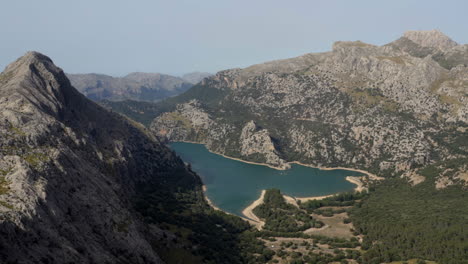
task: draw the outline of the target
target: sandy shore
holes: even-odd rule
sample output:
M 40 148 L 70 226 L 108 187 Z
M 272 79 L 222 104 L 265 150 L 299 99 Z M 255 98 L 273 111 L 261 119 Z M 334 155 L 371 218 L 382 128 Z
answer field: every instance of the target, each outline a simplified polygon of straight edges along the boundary
M 258 230 L 262 230 L 265 223 L 253 213 L 253 209 L 263 203 L 264 196 L 267 190 L 262 190 L 260 197 L 244 209 L 242 213 L 245 217 L 239 216 L 243 219 L 247 221 L 252 225 L 255 226 Z M 311 200 L 321 200 L 332 196 L 336 194 L 329 194 L 329 195 L 306 197 L 295 197 L 284 195 L 283 196 L 286 202 L 295 206 L 299 207 L 297 201 L 305 202 Z M 362 177 L 351 176 L 347 176 L 346 180 L 356 185 L 355 191 L 361 191 L 365 189 L 365 188 L 361 179 Z M 204 196 L 207 202 L 213 209 L 223 211 L 218 207 L 210 200 L 206 194 L 207 186 L 203 185 Z M 224 211 L 225 213 L 230 214 L 230 213 Z
M 347 175 L 346 180 L 356 185 L 355 190 L 357 192 L 361 192 L 367 189 L 365 186 L 364 188 L 363 177 L 349 176 L 348 177 Z
M 382 180 L 383 178 L 371 173 L 364 170 L 351 168 L 341 167 L 335 167 L 331 168 L 327 167 L 319 167 L 307 164 L 304 164 L 297 161 L 292 161 L 294 162 L 288 162 L 291 164 L 297 164 L 303 166 L 315 168 L 322 170 L 345 170 L 358 172 L 367 175 L 370 179 L 377 180 Z
M 266 192 L 265 190 L 262 190 L 260 197 L 242 211 L 242 214 L 252 221 L 248 221 L 250 222 L 254 222 L 255 227 L 260 231 L 265 223 L 260 219 L 253 213 L 253 209 L 259 205 L 263 203 L 264 196 Z
M 259 218 L 253 213 L 253 209 L 262 204 L 266 190 L 262 190 L 260 197 L 243 210 L 242 213 L 246 218 L 242 218 L 246 220 L 247 220 L 259 230 L 260 230 L 264 227 L 265 222 Z M 333 194 L 329 194 L 331 195 L 320 196 L 310 197 L 301 197 L 303 198 L 296 197 L 292 197 L 287 195 L 283 195 L 284 198 L 286 202 L 295 206 L 298 207 L 297 201 L 299 200 L 303 202 L 310 200 L 318 200 L 333 196 Z
M 382 180 L 383 178 L 369 172 L 363 170 L 351 168 L 341 167 L 335 167 L 331 168 L 325 167 L 319 167 L 308 164 L 304 164 L 297 161 L 292 161 L 287 164 L 297 164 L 303 166 L 320 169 L 321 170 L 346 170 L 358 172 L 363 174 L 367 176 L 348 176 L 344 179 L 356 185 L 354 189 L 356 191 L 361 191 L 365 190 L 363 178 L 367 178 L 371 180 Z M 263 203 L 263 198 L 266 191 L 263 189 L 260 198 L 255 201 L 243 210 L 242 213 L 245 217 L 240 217 L 253 225 L 258 229 L 261 230 L 265 223 L 260 219 L 253 213 L 253 209 L 259 205 Z M 305 202 L 311 200 L 321 200 L 336 194 L 329 194 L 329 195 L 306 197 L 294 197 L 283 195 L 286 201 L 291 204 L 298 206 L 297 201 Z M 285 170 L 288 168 L 281 168 L 272 166 L 268 164 L 255 162 L 247 161 L 237 158 L 227 156 L 223 154 L 212 151 L 207 148 L 208 151 L 214 154 L 222 156 L 229 159 L 255 165 L 266 166 L 273 169 L 280 170 Z M 210 200 L 206 194 L 206 190 L 207 186 L 203 185 L 204 196 L 207 202 L 213 209 L 223 211 L 218 207 Z M 203 143 L 193 142 L 189 141 L 178 141 L 181 142 L 195 144 L 206 145 Z M 229 214 L 231 213 L 225 212 Z
M 210 200 L 206 194 L 207 188 L 204 184 L 202 187 L 204 193 L 204 197 L 207 203 L 214 209 L 219 211 L 223 211 L 218 207 Z
M 292 204 L 294 204 L 289 200 L 293 199 L 296 203 L 298 201 L 305 202 L 311 200 L 321 200 L 335 195 L 338 193 L 334 193 L 334 194 L 325 195 L 321 196 L 303 197 L 292 197 L 284 195 L 283 196 L 285 197 L 286 201 Z M 356 186 L 353 191 L 359 192 L 363 191 L 366 189 L 362 180 L 362 178 L 366 178 L 365 177 L 359 176 L 347 176 L 345 179 L 349 182 L 356 185 Z
M 290 168 L 276 167 L 275 167 L 271 165 L 263 163 L 259 163 L 255 162 L 247 161 L 241 159 L 228 156 L 208 150 L 210 152 L 214 154 L 216 154 L 232 160 L 240 161 L 241 162 L 255 165 L 264 166 L 277 170 L 286 170 Z M 290 163 L 285 163 L 288 164 Z
M 305 197 L 294 197 L 295 200 L 298 201 L 304 202 L 312 200 L 321 200 L 332 196 L 336 194 L 330 194 L 328 195 L 321 196 Z
M 204 184 L 202 187 L 204 193 L 204 197 L 206 201 L 209 205 L 211 207 L 215 210 L 221 211 L 227 214 L 233 215 L 235 215 L 228 212 L 224 211 L 218 207 L 210 200 L 206 194 L 207 188 Z M 251 225 L 256 226 L 256 227 L 261 229 L 261 226 L 263 226 L 264 222 L 260 221 L 252 212 L 253 217 L 254 215 L 255 217 L 255 218 L 259 220 L 259 221 L 257 221 L 250 219 L 246 217 L 238 216 L 239 217 L 246 221 L 248 221 Z M 262 198 L 262 203 L 263 201 L 263 195 Z M 256 207 L 255 205 L 252 209 Z M 237 216 L 236 214 L 235 216 Z

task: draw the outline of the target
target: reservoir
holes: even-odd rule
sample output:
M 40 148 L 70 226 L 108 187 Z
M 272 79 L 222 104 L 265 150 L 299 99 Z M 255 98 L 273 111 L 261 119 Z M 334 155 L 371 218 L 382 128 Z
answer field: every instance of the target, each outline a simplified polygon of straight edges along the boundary
M 206 195 L 216 206 L 225 211 L 231 213 L 241 216 L 243 209 L 259 198 L 262 190 L 270 188 L 277 188 L 289 196 L 302 197 L 319 196 L 352 190 L 356 186 L 346 180 L 346 176 L 363 176 L 363 174 L 358 172 L 346 170 L 322 170 L 315 168 L 295 164 L 291 164 L 291 168 L 287 170 L 278 170 L 270 168 L 266 166 L 251 164 L 231 159 L 209 152 L 204 145 L 180 142 L 170 143 L 171 148 L 186 162 L 191 164 L 192 170 L 199 174 L 207 188 Z

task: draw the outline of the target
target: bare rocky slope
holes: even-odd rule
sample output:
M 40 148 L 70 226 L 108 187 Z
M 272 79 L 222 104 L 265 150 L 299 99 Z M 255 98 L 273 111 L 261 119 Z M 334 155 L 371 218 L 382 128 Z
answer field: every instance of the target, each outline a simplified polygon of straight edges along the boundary
M 147 133 L 119 115 L 108 111 L 87 99 L 72 86 L 61 69 L 55 66 L 49 58 L 36 52 L 30 52 L 8 66 L 0 77 L 0 263 L 161 263 L 160 252 L 169 252 L 168 247 L 180 248 L 185 245 L 170 232 L 162 230 L 157 224 L 150 224 L 134 208 L 134 198 L 142 189 L 150 187 L 165 196 L 164 200 L 152 206 L 164 207 L 165 202 L 169 203 L 171 195 L 185 190 L 202 202 L 200 178 L 187 169 L 182 161 L 169 149 Z M 176 210 L 176 203 L 170 206 Z
M 288 161 L 297 161 L 318 166 L 340 166 L 364 169 L 386 176 L 403 174 L 411 179 L 418 179 L 416 169 L 435 162 L 466 157 L 468 149 L 467 143 L 468 111 L 468 45 L 460 45 L 438 31 L 411 31 L 395 41 L 381 47 L 357 41 L 342 41 L 334 43 L 330 52 L 308 54 L 295 58 L 264 63 L 241 69 L 224 70 L 206 79 L 185 93 L 159 104 L 158 117 L 152 122 L 151 129 L 157 135 L 173 141 L 194 141 L 206 144 L 209 149 L 216 152 L 285 169 Z M 456 167 L 445 180 L 453 184 L 456 173 L 464 173 L 466 166 Z
M 96 101 L 107 100 L 119 101 L 122 100 L 130 100 L 147 101 L 151 102 L 161 100 L 165 98 L 177 95 L 192 87 L 194 83 L 192 81 L 200 80 L 197 74 L 187 76 L 189 80 L 169 75 L 154 73 L 147 73 L 135 72 L 122 77 L 116 77 L 100 74 L 67 74 L 73 86 L 89 98 Z

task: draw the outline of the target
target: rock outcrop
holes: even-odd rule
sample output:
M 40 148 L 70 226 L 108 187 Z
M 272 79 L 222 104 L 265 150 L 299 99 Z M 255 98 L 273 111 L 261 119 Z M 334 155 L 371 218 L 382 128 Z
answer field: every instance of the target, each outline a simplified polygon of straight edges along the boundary
M 6 68 L 0 77 L 0 165 L 0 263 L 162 263 L 156 248 L 170 242 L 174 236 L 155 225 L 146 224 L 133 207 L 133 199 L 141 186 L 151 185 L 166 191 L 181 189 L 180 181 L 194 190 L 201 189 L 199 177 L 186 169 L 184 164 L 174 153 L 144 130 L 135 126 L 119 115 L 109 112 L 87 99 L 72 87 L 62 70 L 54 65 L 48 57 L 35 52 L 29 52 Z
M 240 154 L 244 157 L 258 156 L 255 159 L 267 164 L 269 164 L 282 169 L 291 167 L 284 160 L 279 157 L 276 149 L 267 129 L 262 129 L 258 128 L 254 121 L 249 121 L 242 129 L 239 141 L 241 145 Z

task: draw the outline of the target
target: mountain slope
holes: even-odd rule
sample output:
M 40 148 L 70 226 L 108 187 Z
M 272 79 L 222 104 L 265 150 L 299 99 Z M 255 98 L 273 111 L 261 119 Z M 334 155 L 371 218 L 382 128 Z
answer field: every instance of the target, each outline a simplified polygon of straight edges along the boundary
M 6 68 L 0 75 L 0 200 L 0 263 L 164 263 L 220 263 L 223 259 L 230 263 L 246 263 L 249 258 L 256 259 L 252 254 L 263 250 L 263 244 L 254 238 L 243 238 L 242 232 L 249 230 L 249 225 L 239 218 L 212 210 L 204 200 L 200 179 L 169 149 L 146 131 L 119 115 L 108 111 L 86 98 L 72 87 L 62 70 L 54 65 L 50 58 L 35 52 L 29 52 Z
M 5 261 L 38 262 L 107 262 L 160 263 L 160 259 L 153 249 L 149 241 L 159 239 L 164 234 L 159 228 L 144 225 L 132 209 L 130 198 L 139 185 L 153 181 L 175 183 L 186 180 L 194 186 L 200 182 L 196 176 L 187 171 L 179 175 L 174 172 L 185 169 L 183 163 L 165 147 L 115 114 L 111 114 L 86 99 L 71 86 L 63 72 L 52 64 L 50 59 L 38 53 L 30 52 L 9 66 L 1 76 L 1 87 L 0 104 L 2 108 L 0 129 L 2 149 L 0 163 L 2 171 L 2 220 L 0 225 L 1 258 Z
M 287 167 L 286 161 L 297 161 L 318 166 L 343 166 L 360 168 L 384 175 L 403 174 L 411 178 L 411 171 L 439 160 L 455 158 L 467 154 L 467 147 L 465 143 L 452 150 L 450 142 L 461 141 L 465 137 L 468 120 L 468 70 L 463 63 L 445 69 L 440 61 L 451 58 L 447 54 L 466 51 L 439 33 L 413 32 L 392 43 L 380 47 L 360 42 L 336 42 L 330 52 L 304 55 L 296 58 L 265 63 L 242 69 L 233 69 L 220 72 L 202 82 L 185 93 L 160 104 L 168 109 L 154 120 L 152 130 L 158 135 L 175 141 L 184 140 L 205 143 L 212 151 L 248 160 L 256 161 L 283 168 Z M 263 134 L 263 150 L 251 143 L 259 134 Z M 243 132 L 252 125 L 252 120 L 255 127 L 248 138 Z M 439 60 L 434 60 L 432 56 L 440 56 Z
M 408 34 L 393 42 L 383 46 L 376 46 L 360 42 L 336 42 L 330 52 L 306 55 L 291 59 L 269 62 L 242 69 L 226 70 L 206 79 L 183 94 L 156 104 L 152 112 L 158 115 L 151 124 L 151 130 L 160 137 L 175 141 L 192 141 L 203 143 L 212 151 L 246 160 L 265 163 L 280 168 L 288 168 L 288 161 L 298 161 L 316 166 L 361 168 L 386 178 L 380 182 L 368 183 L 369 193 L 349 211 L 356 235 L 362 235 L 364 252 L 358 263 L 388 263 L 416 258 L 434 260 L 438 263 L 467 263 L 466 227 L 468 223 L 466 216 L 468 176 L 468 69 L 466 45 L 457 45 L 439 32 L 422 32 Z
M 190 88 L 194 84 L 182 78 L 156 73 L 132 73 L 122 77 L 112 77 L 107 75 L 97 74 L 67 74 L 73 86 L 89 98 L 96 101 L 105 100 L 112 100 L 116 101 L 129 99 L 133 100 L 148 101 L 156 101 L 179 94 Z

